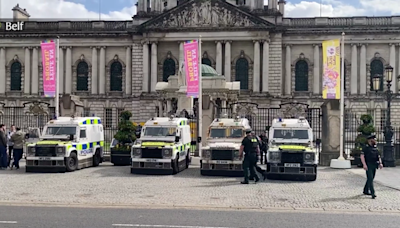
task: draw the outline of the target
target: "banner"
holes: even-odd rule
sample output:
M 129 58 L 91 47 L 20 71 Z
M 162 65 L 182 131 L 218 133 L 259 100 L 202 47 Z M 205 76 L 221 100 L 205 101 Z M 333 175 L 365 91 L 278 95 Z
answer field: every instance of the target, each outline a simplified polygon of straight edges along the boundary
M 42 63 L 43 69 L 43 83 L 44 97 L 55 97 L 56 93 L 56 70 L 57 72 L 56 65 L 56 42 L 53 40 L 47 40 L 41 42 Z
M 323 99 L 340 99 L 341 71 L 341 62 L 340 43 L 340 39 L 333 40 L 323 41 L 322 45 L 323 49 L 323 92 L 322 90 Z
M 184 44 L 184 52 L 185 70 L 187 89 L 187 96 L 190 97 L 198 97 L 199 95 L 199 52 L 198 54 L 199 48 L 197 39 L 192 41 L 186 41 Z

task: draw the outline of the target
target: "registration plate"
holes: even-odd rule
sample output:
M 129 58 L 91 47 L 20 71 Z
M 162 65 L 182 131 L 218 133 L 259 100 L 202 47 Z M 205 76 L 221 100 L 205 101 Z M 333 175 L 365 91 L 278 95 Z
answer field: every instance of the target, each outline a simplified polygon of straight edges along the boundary
M 228 161 L 216 161 L 217 164 L 228 164 Z
M 294 167 L 299 168 L 300 166 L 300 164 L 298 163 L 285 163 L 284 166 L 287 167 Z
M 157 159 L 146 159 L 147 162 L 157 162 Z
M 48 157 L 39 157 L 39 160 L 52 160 Z

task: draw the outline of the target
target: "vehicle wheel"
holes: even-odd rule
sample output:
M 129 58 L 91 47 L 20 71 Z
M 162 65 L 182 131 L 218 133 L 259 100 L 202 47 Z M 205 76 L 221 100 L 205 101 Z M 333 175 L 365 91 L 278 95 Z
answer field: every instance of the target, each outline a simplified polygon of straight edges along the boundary
M 76 153 L 72 153 L 69 155 L 71 156 L 66 159 L 66 168 L 68 172 L 72 172 L 76 170 L 78 166 L 78 160 L 77 155 Z
M 179 173 L 180 169 L 179 171 L 179 156 L 177 156 L 177 157 L 173 162 L 173 174 L 175 174 Z
M 100 165 L 101 159 L 100 153 L 99 149 L 96 149 L 96 151 L 93 157 L 93 167 L 96 167 Z
M 186 169 L 188 169 L 190 164 L 190 157 L 189 152 L 186 157 Z

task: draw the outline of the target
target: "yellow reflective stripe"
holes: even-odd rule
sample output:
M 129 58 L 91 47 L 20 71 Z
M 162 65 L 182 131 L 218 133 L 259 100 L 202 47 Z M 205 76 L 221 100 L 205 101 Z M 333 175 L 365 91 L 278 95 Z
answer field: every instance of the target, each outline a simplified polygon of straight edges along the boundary
M 100 146 L 104 146 L 104 141 L 100 141 Z
M 293 145 L 283 145 L 278 147 L 281 149 L 292 150 L 304 150 L 308 147 L 303 146 Z
M 94 119 L 94 124 L 99 124 L 98 121 L 98 119 Z
M 174 143 L 157 142 L 142 142 L 142 146 L 157 146 L 155 147 L 167 146 L 174 145 Z
M 64 144 L 68 144 L 72 142 L 57 141 L 52 141 L 42 140 L 44 141 L 39 141 L 35 144 L 40 145 L 53 145 Z

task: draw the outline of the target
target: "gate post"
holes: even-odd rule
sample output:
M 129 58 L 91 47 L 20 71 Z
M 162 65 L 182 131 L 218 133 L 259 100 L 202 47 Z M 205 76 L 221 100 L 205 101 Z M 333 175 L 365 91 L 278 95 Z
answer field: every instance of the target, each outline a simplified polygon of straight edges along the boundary
M 321 139 L 322 149 L 320 156 L 320 162 L 319 162 L 321 166 L 329 166 L 332 159 L 336 159 L 339 157 L 340 149 L 340 139 L 339 141 L 340 135 L 340 102 L 337 100 L 326 100 L 321 107 L 322 109 L 322 135 Z

